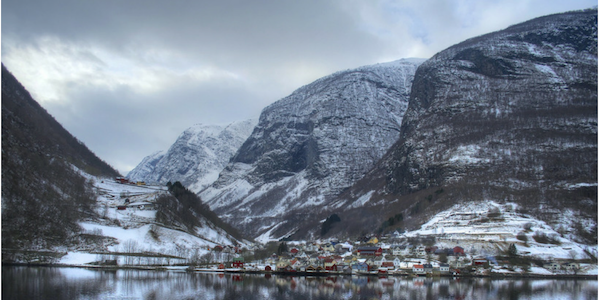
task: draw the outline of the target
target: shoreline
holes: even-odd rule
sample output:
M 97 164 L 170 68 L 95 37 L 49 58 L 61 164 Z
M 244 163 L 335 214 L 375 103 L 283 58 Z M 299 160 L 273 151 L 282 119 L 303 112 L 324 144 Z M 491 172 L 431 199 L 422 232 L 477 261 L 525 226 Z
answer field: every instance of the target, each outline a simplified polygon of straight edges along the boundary
M 566 280 L 570 279 L 581 280 L 598 280 L 598 274 L 539 274 L 531 273 L 527 274 L 519 273 L 502 273 L 480 274 L 462 274 L 456 275 L 448 274 L 420 275 L 405 273 L 382 273 L 372 272 L 346 273 L 339 271 L 323 271 L 319 272 L 291 271 L 270 271 L 246 269 L 212 269 L 196 268 L 190 269 L 190 266 L 141 266 L 87 265 L 57 264 L 12 263 L 2 263 L 2 266 L 29 267 L 68 268 L 77 268 L 113 271 L 120 270 L 133 270 L 156 271 L 160 272 L 169 271 L 176 271 L 192 273 L 255 274 L 301 277 L 351 276 L 380 277 L 380 278 L 391 277 L 422 278 L 479 278 L 502 279 L 553 279 Z

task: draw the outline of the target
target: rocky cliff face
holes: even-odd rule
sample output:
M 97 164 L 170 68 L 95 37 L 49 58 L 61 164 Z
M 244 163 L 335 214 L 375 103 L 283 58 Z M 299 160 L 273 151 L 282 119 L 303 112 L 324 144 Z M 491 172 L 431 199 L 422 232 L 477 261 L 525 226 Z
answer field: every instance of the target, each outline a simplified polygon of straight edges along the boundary
M 340 199 L 353 199 L 348 203 L 374 204 L 379 199 L 387 199 L 387 203 L 403 202 L 395 213 L 404 212 L 405 216 L 421 211 L 439 196 L 451 202 L 490 199 L 518 202 L 540 214 L 566 207 L 570 207 L 593 219 L 597 205 L 597 66 L 597 10 L 553 15 L 539 18 L 493 33 L 468 40 L 444 50 L 420 66 L 415 75 L 409 106 L 402 125 L 400 139 L 379 165 L 359 184 Z M 424 195 L 410 200 L 405 196 L 422 191 Z
M 256 120 L 246 120 L 248 121 L 235 122 L 226 126 L 197 124 L 187 129 L 179 136 L 174 144 L 165 152 L 157 152 L 147 157 L 129 173 L 128 176 L 131 180 L 161 183 L 174 182 L 179 181 L 190 190 L 197 192 L 203 189 L 217 179 L 219 173 L 226 166 L 230 159 L 250 134 L 257 122 Z
M 263 110 L 258 124 L 251 136 L 247 139 L 214 184 L 201 193 L 202 199 L 229 222 L 240 227 L 244 232 L 255 236 L 269 230 L 273 236 L 286 234 L 295 230 L 292 220 L 307 211 L 327 206 L 330 199 L 362 177 L 383 155 L 399 136 L 401 122 L 407 106 L 414 72 L 423 59 L 411 59 L 376 65 L 340 72 L 320 79 L 297 90 L 289 96 L 276 102 Z

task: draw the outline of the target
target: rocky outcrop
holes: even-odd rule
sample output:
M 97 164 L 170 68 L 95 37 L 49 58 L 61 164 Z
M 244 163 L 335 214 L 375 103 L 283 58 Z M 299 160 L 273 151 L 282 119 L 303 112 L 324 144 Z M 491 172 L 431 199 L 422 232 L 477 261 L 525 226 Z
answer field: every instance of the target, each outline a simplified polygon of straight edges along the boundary
M 445 191 L 446 200 L 465 201 L 489 199 L 519 202 L 533 213 L 565 206 L 573 207 L 585 214 L 589 211 L 592 218 L 596 211 L 597 201 L 597 70 L 598 66 L 597 39 L 597 9 L 541 17 L 503 30 L 471 39 L 446 49 L 421 65 L 415 75 L 409 106 L 402 125 L 400 139 L 375 169 L 339 201 L 351 199 L 350 204 L 359 201 L 373 205 L 379 199 L 386 198 L 388 204 L 404 196 L 429 189 Z M 435 196 L 423 201 L 425 193 L 422 198 L 412 200 L 396 207 L 406 215 L 419 210 L 419 205 L 427 206 Z

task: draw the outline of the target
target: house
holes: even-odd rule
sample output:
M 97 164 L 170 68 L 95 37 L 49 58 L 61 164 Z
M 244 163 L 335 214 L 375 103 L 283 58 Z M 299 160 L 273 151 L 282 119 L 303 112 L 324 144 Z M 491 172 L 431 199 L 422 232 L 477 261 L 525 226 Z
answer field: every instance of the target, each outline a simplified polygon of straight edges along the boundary
M 394 266 L 396 269 L 400 268 L 401 263 L 400 259 L 396 257 L 393 261 Z
M 453 248 L 453 255 L 458 256 L 458 255 L 463 256 L 465 255 L 464 250 L 462 247 L 457 246 Z
M 324 261 L 324 266 L 325 270 L 332 271 L 337 271 L 337 267 L 336 262 L 333 258 L 325 258 Z
M 267 272 L 271 272 L 272 270 L 271 266 L 267 265 L 265 268 L 266 273 Z
M 292 248 L 290 251 L 290 254 L 293 256 L 297 255 L 299 252 L 300 251 L 296 248 Z
M 392 255 L 397 256 L 403 255 L 402 254 L 405 247 L 404 248 L 399 246 L 395 246 L 397 247 L 394 247 L 392 251 Z
M 378 243 L 379 243 L 379 239 L 376 237 L 371 237 L 367 243 L 369 244 L 373 244 L 374 245 Z
M 357 250 L 358 254 L 364 256 L 381 256 L 382 252 L 383 252 L 382 248 L 378 247 L 359 247 Z
M 568 271 L 579 270 L 580 268 L 579 264 L 575 262 L 570 262 L 568 263 L 563 263 L 562 266 L 563 269 Z
M 289 262 L 286 260 L 281 260 L 276 263 L 276 268 L 278 271 L 282 271 L 285 270 L 288 266 L 289 268 Z
M 370 270 L 369 265 L 364 262 L 356 262 L 351 265 L 352 270 L 355 272 L 367 272 Z
M 552 262 L 552 263 L 545 264 L 544 267 L 545 268 L 552 271 L 559 271 L 561 269 L 561 265 L 560 264 L 556 262 Z
M 384 261 L 383 263 L 382 261 L 381 268 L 382 268 L 390 270 L 394 270 L 395 268 L 394 262 L 390 261 Z
M 440 273 L 449 273 L 450 268 L 449 265 L 450 264 L 442 263 L 439 265 L 439 269 Z
M 472 262 L 473 266 L 484 267 L 490 266 L 489 265 L 488 260 L 484 258 L 474 258 Z
M 242 257 L 237 257 L 233 259 L 232 267 L 235 268 L 243 269 L 244 267 L 244 258 Z
M 412 272 L 415 274 L 425 274 L 425 270 L 423 265 L 418 264 L 414 264 L 412 268 Z
M 127 178 L 121 177 L 116 177 L 115 180 L 116 182 L 121 184 L 125 184 L 129 183 L 129 180 Z
M 430 264 L 424 264 L 423 267 L 423 271 L 427 274 L 431 274 L 433 271 L 433 266 Z

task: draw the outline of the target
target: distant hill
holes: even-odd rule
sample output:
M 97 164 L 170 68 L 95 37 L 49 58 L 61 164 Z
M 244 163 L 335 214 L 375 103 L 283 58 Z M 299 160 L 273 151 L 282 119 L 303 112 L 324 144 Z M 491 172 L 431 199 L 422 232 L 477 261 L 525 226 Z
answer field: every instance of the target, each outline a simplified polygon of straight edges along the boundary
M 25 248 L 30 247 L 45 248 L 57 245 L 64 245 L 71 233 L 80 230 L 76 222 L 85 215 L 92 213 L 92 206 L 95 202 L 92 186 L 78 172 L 75 168 L 100 177 L 112 177 L 119 176 L 118 172 L 99 158 L 66 130 L 32 98 L 29 93 L 2 64 L 2 248 Z

